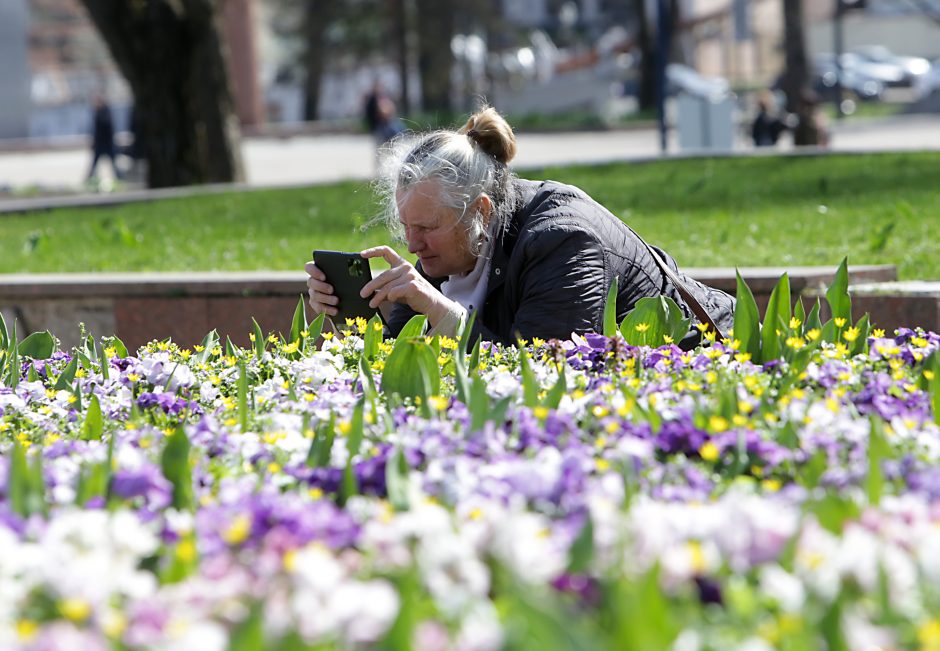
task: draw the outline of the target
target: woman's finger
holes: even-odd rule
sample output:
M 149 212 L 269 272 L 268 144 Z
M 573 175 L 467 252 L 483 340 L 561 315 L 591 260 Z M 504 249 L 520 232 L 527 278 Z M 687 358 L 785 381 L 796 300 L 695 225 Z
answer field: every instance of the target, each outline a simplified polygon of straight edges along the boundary
M 363 258 L 370 258 L 381 257 L 393 267 L 399 266 L 403 264 L 407 264 L 406 260 L 390 247 L 383 245 L 382 246 L 372 247 L 361 251 L 360 254 Z
M 393 266 L 389 269 L 382 272 L 366 284 L 360 292 L 360 296 L 364 298 L 368 297 L 399 277 L 403 274 L 407 274 L 412 268 L 410 264 L 403 260 L 403 264 L 397 266 Z
M 313 261 L 308 261 L 304 267 L 305 272 L 311 277 L 319 281 L 325 281 L 326 277 L 322 270 L 317 267 Z

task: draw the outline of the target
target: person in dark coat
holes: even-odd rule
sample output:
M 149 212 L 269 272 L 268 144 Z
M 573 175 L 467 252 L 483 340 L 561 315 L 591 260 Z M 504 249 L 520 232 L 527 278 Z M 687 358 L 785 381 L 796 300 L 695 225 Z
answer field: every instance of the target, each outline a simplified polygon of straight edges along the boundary
M 387 325 L 394 336 L 414 314 L 426 314 L 433 333 L 452 335 L 469 312 L 477 312 L 471 341 L 478 335 L 489 342 L 514 343 L 517 338 L 568 338 L 574 333 L 601 332 L 607 295 L 615 276 L 618 280 L 617 318 L 620 322 L 642 297 L 669 296 L 696 323 L 693 306 L 681 295 L 675 279 L 725 334 L 733 325 L 734 298 L 681 274 L 674 260 L 664 252 L 649 246 L 636 232 L 577 187 L 552 181 L 531 181 L 516 178 L 507 166 L 515 153 L 515 138 L 507 122 L 492 108 L 483 108 L 458 131 L 436 131 L 408 141 L 400 141 L 388 152 L 380 187 L 389 226 L 401 233 L 418 262 L 414 266 L 386 245 L 361 251 L 363 258 L 383 257 L 392 267 L 374 278 L 362 291 L 376 308 L 384 301 L 395 302 Z M 336 315 L 338 300 L 321 270 L 308 261 L 308 293 L 313 311 Z M 700 330 L 694 327 L 679 345 L 689 349 L 699 342 Z
M 787 130 L 786 122 L 772 112 L 773 100 L 766 94 L 760 97 L 758 101 L 758 112 L 753 122 L 751 131 L 753 143 L 757 147 L 768 147 L 775 146 L 783 132 Z
M 92 129 L 92 163 L 86 178 L 90 179 L 94 176 L 100 157 L 105 156 L 109 158 L 114 171 L 115 177 L 119 179 L 123 176 L 117 164 L 116 157 L 113 120 L 110 108 L 102 95 L 96 95 L 93 100 Z

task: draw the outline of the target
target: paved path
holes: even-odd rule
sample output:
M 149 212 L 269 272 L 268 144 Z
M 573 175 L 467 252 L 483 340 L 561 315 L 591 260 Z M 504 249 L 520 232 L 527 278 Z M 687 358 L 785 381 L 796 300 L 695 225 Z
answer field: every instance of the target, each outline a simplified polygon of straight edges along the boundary
M 278 139 L 246 138 L 243 147 L 248 184 L 260 186 L 271 186 L 369 178 L 376 168 L 371 138 L 360 135 L 319 135 Z M 519 153 L 514 163 L 519 168 L 578 162 L 592 162 L 657 157 L 659 153 L 658 131 L 649 128 L 603 132 L 573 132 L 553 134 L 521 134 L 518 139 Z M 882 120 L 859 120 L 833 125 L 832 149 L 838 151 L 940 149 L 940 115 L 898 116 Z M 27 152 L 0 152 L 0 188 L 21 188 L 33 185 L 49 188 L 75 188 L 80 185 L 90 161 L 89 153 L 82 148 L 51 151 Z M 104 177 L 110 174 L 110 165 L 106 162 L 98 167 Z M 750 149 L 742 138 L 735 150 L 744 153 Z M 675 144 L 670 144 L 670 153 L 678 152 Z M 785 143 L 780 149 L 790 148 Z

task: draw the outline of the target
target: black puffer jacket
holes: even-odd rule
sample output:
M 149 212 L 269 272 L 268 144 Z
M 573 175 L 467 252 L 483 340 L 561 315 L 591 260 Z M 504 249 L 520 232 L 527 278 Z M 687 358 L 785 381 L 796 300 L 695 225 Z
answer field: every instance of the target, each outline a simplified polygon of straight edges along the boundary
M 675 300 L 689 318 L 692 312 L 660 269 L 638 235 L 613 214 L 576 187 L 551 181 L 537 182 L 518 179 L 514 182 L 519 204 L 505 230 L 495 243 L 482 315 L 475 320 L 471 341 L 479 334 L 484 340 L 513 344 L 517 338 L 568 338 L 574 332 L 601 332 L 606 297 L 614 277 L 618 277 L 617 321 L 622 320 L 640 298 L 665 295 Z M 734 298 L 719 290 L 708 287 L 680 273 L 686 286 L 724 333 L 733 325 Z M 395 336 L 414 314 L 406 305 L 394 305 L 388 326 Z M 698 331 L 694 329 L 682 343 L 684 349 L 698 343 Z M 675 261 L 657 248 L 661 256 L 672 269 L 678 271 Z M 446 278 L 428 279 L 438 288 Z

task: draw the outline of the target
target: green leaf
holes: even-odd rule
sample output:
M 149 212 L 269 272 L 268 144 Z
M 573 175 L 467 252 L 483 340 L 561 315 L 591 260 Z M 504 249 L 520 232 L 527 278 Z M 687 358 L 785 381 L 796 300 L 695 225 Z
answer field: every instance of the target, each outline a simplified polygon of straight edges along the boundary
M 116 356 L 121 359 L 128 357 L 128 351 L 125 344 L 121 339 L 116 336 L 110 336 L 106 339 L 108 339 L 109 346 L 114 348 L 116 352 Z
M 741 342 L 739 351 L 749 353 L 753 362 L 757 364 L 763 362 L 760 351 L 761 335 L 758 309 L 753 294 L 737 270 L 736 271 L 737 287 L 734 320 L 734 333 L 733 338 Z
M 261 328 L 257 322 L 252 316 L 254 339 L 253 346 L 256 358 L 261 359 L 265 353 L 266 347 L 266 340 Z
M 410 508 L 408 491 L 409 483 L 409 467 L 401 449 L 396 447 L 386 464 L 386 483 L 389 502 L 396 511 L 406 511 Z
M 179 426 L 167 439 L 161 457 L 161 467 L 164 477 L 173 485 L 173 507 L 179 510 L 192 510 L 194 505 L 190 458 L 191 444 L 182 426 Z
M 229 640 L 228 651 L 255 651 L 266 648 L 265 643 L 263 621 L 264 607 L 262 602 L 254 602 L 251 606 L 247 617 L 235 627 Z
M 925 360 L 922 371 L 924 380 L 926 384 L 925 388 L 930 398 L 935 423 L 940 424 L 940 353 L 935 351 Z
M 237 385 L 237 410 L 240 427 L 240 431 L 244 433 L 248 431 L 248 381 L 246 365 L 244 359 L 240 358 L 238 363 L 239 375 Z
M 851 311 L 851 299 L 848 292 L 848 281 L 847 258 L 843 258 L 831 284 L 826 293 L 826 299 L 829 305 L 831 313 L 833 319 L 840 318 L 845 319 L 846 324 L 851 324 L 853 321 Z
M 399 338 L 392 351 L 387 358 L 382 376 L 382 390 L 389 395 L 396 394 L 402 398 L 420 398 L 425 406 L 429 397 L 440 393 L 440 370 L 437 364 L 437 358 L 430 346 L 421 339 L 403 339 Z
M 780 278 L 772 291 L 765 314 L 761 335 L 761 362 L 780 358 L 783 347 L 782 343 L 786 340 L 791 316 L 790 312 L 791 298 L 790 285 L 788 276 L 785 272 Z
M 101 440 L 104 426 L 103 418 L 99 400 L 96 394 L 92 393 L 89 402 L 84 421 L 81 430 L 80 438 L 87 441 L 96 440 Z
M 621 323 L 620 331 L 626 342 L 632 345 L 658 347 L 670 342 L 678 342 L 689 330 L 690 320 L 685 318 L 683 313 L 672 298 L 662 297 L 646 297 L 637 301 L 634 307 Z
M 459 356 L 463 362 L 468 349 L 471 333 L 472 335 L 473 326 L 478 314 L 474 309 L 469 315 L 465 322 L 461 322 L 459 329 L 458 345 L 455 351 L 455 357 Z M 479 343 L 480 339 L 479 336 L 475 343 Z
M 290 342 L 300 341 L 302 332 L 307 330 L 307 325 L 304 295 L 301 295 L 296 306 L 292 319 L 290 334 Z
M 9 365 L 7 385 L 14 390 L 18 385 L 19 381 L 20 367 L 19 349 L 17 343 L 16 322 L 14 319 L 12 335 L 9 343 L 8 356 Z
M 321 312 L 308 326 L 308 336 L 305 343 L 310 342 L 315 342 L 320 338 L 326 314 Z
M 350 430 L 347 436 L 347 446 L 348 454 L 350 459 L 359 453 L 362 441 L 364 437 L 364 398 L 360 398 L 354 407 L 352 414 L 350 426 Z
M 345 466 L 343 472 L 342 479 L 336 499 L 337 504 L 341 509 L 350 498 L 358 494 L 359 490 L 358 483 L 355 473 L 354 464 L 350 457 Z
M 11 451 L 7 481 L 7 500 L 12 511 L 23 517 L 29 516 L 28 506 L 30 486 L 29 471 L 25 450 L 18 440 L 14 439 Z
M 383 325 L 381 320 L 377 314 L 371 318 L 367 324 L 363 339 L 364 344 L 362 354 L 365 359 L 372 360 L 376 357 L 379 351 L 379 345 L 383 340 Z
M 0 314 L 0 349 L 6 349 L 8 345 L 9 341 L 9 337 L 6 323 L 1 312 Z
M 212 356 L 212 350 L 219 345 L 219 339 L 218 332 L 214 329 L 206 334 L 201 343 L 203 350 L 197 353 L 196 357 L 196 361 L 200 363 L 206 363 Z
M 607 337 L 613 337 L 617 332 L 617 300 L 619 289 L 619 284 L 618 277 L 615 275 L 610 286 L 607 294 L 603 316 L 603 335 Z
M 807 512 L 814 514 L 821 525 L 833 534 L 841 535 L 846 522 L 857 519 L 860 514 L 860 509 L 851 497 L 842 496 L 834 492 L 829 492 L 822 498 L 807 502 L 804 507 Z
M 559 373 L 555 383 L 549 391 L 546 396 L 543 403 L 545 407 L 552 409 L 557 409 L 563 396 L 567 393 L 567 384 L 566 379 L 565 366 L 561 365 L 559 369 Z
M 470 396 L 468 405 L 471 416 L 471 421 L 470 432 L 476 432 L 482 429 L 489 413 L 490 403 L 485 381 L 480 376 L 473 376 L 470 390 Z
M 522 380 L 523 394 L 523 404 L 528 407 L 532 408 L 539 405 L 538 394 L 540 390 L 540 386 L 531 367 L 526 349 L 520 343 L 519 348 L 519 354 L 520 372 Z
M 331 412 L 329 420 L 321 422 L 317 428 L 307 457 L 307 465 L 313 467 L 318 467 L 322 468 L 330 465 L 332 449 L 336 429 L 335 414 Z
M 867 341 L 871 330 L 869 320 L 869 314 L 865 313 L 858 321 L 854 327 L 857 332 L 856 339 L 849 344 L 849 355 L 854 356 L 866 352 L 868 343 Z
M 93 342 L 93 347 L 95 348 L 97 357 L 100 363 L 100 370 L 102 377 L 106 382 L 109 378 L 109 361 L 108 356 L 104 354 L 104 350 L 102 347 L 100 356 L 97 353 L 97 344 Z
M 398 340 L 424 336 L 426 330 L 427 318 L 424 314 L 417 314 L 408 321 L 402 329 L 398 336 Z
M 806 315 L 802 300 L 802 296 L 797 296 L 793 310 L 793 315 L 801 324 L 801 329 L 798 334 L 803 334 L 806 330 Z
M 820 301 L 817 297 L 809 314 L 806 319 L 805 324 L 804 332 L 815 329 L 821 329 L 822 327 L 820 316 L 821 308 Z
M 26 357 L 30 357 L 34 359 L 47 359 L 52 356 L 55 349 L 55 338 L 47 331 L 32 333 L 20 342 L 18 346 L 19 355 Z
M 882 421 L 877 417 L 871 417 L 870 422 L 870 432 L 868 446 L 868 471 L 865 481 L 865 489 L 869 504 L 878 506 L 884 493 L 885 478 L 882 468 L 882 462 L 889 457 L 890 448 L 885 436 Z
M 582 574 L 590 571 L 594 553 L 594 528 L 589 512 L 582 527 L 569 549 L 569 558 L 567 570 L 569 573 Z
M 480 358 L 480 353 L 482 340 L 478 337 L 471 351 L 468 367 L 468 372 L 476 372 L 479 370 Z

